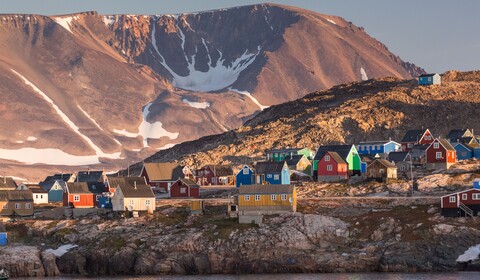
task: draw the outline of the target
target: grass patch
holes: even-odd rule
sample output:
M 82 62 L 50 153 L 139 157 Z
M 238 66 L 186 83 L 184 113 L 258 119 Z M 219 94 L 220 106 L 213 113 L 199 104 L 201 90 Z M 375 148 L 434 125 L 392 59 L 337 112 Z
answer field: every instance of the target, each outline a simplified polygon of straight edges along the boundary
M 104 241 L 99 244 L 99 248 L 106 248 L 115 252 L 118 251 L 124 247 L 125 247 L 126 243 L 125 239 L 123 237 L 119 236 L 109 236 L 105 238 Z
M 176 208 L 174 212 L 169 214 L 165 214 L 159 213 L 157 212 L 155 219 L 157 222 L 161 223 L 166 226 L 170 226 L 179 225 L 185 223 L 188 218 L 190 214 L 190 211 L 185 207 L 178 207 L 180 208 Z
M 53 236 L 56 240 L 63 241 L 65 237 L 66 236 L 71 234 L 75 234 L 79 232 L 78 231 L 72 228 L 64 228 L 57 230 L 53 235 Z
M 221 239 L 222 240 L 227 240 L 230 236 L 232 232 L 236 230 L 240 231 L 244 231 L 253 228 L 258 228 L 258 225 L 254 224 L 239 224 L 237 218 L 226 218 L 222 219 L 209 220 L 209 224 L 216 226 L 205 231 L 204 235 L 208 240 L 213 241 Z

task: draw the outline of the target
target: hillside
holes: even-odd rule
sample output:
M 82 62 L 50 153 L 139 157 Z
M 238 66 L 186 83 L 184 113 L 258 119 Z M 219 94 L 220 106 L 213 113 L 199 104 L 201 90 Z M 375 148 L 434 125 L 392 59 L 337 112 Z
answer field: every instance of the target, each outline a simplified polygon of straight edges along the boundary
M 449 71 L 443 74 L 443 85 L 418 86 L 416 80 L 403 80 L 396 78 L 386 78 L 350 83 L 333 87 L 328 90 L 315 92 L 297 100 L 270 107 L 238 129 L 218 135 L 201 138 L 197 141 L 187 142 L 156 154 L 144 161 L 164 161 L 179 160 L 187 165 L 200 166 L 209 163 L 230 163 L 237 165 L 251 162 L 262 157 L 266 149 L 286 147 L 307 147 L 315 150 L 320 144 L 337 143 L 355 143 L 366 140 L 381 140 L 391 138 L 399 141 L 406 130 L 423 127 L 429 128 L 435 136 L 444 135 L 454 128 L 470 128 L 480 132 L 480 117 L 478 110 L 480 103 L 480 71 L 466 72 Z
M 30 179 L 40 179 L 54 170 L 66 172 L 80 168 L 115 170 L 178 143 L 237 128 L 261 110 L 273 105 L 299 98 L 314 90 L 325 89 L 338 84 L 370 78 L 390 76 L 407 78 L 424 72 L 421 68 L 403 61 L 359 27 L 339 17 L 321 14 L 292 7 L 269 4 L 261 4 L 235 8 L 176 15 L 100 15 L 94 12 L 55 16 L 27 15 L 0 15 L 0 96 L 3 101 L 0 105 L 0 174 L 15 175 Z

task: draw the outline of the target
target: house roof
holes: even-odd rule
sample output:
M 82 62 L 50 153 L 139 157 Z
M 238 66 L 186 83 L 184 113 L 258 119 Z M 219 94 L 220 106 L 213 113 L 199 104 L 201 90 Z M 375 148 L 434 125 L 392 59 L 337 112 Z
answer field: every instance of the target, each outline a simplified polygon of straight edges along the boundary
M 124 184 L 128 181 L 131 184 L 133 184 L 133 182 L 136 182 L 136 184 L 146 184 L 145 179 L 144 177 L 123 177 L 111 176 L 107 176 L 107 180 L 110 187 L 113 188 L 117 188 L 119 185 Z
M 65 188 L 66 184 L 66 182 L 62 180 L 55 180 L 51 181 L 47 181 L 41 182 L 39 184 L 40 188 L 41 186 L 44 190 L 49 191 L 54 185 L 54 184 L 58 182 L 58 184 L 64 188 Z
M 387 160 L 390 161 L 397 162 L 406 161 L 406 159 L 408 154 L 409 153 L 405 151 L 401 151 L 399 152 L 390 152 L 387 157 Z
M 77 175 L 76 182 L 85 182 L 90 183 L 103 182 L 103 176 L 104 172 L 102 171 L 79 171 Z
M 228 176 L 233 176 L 234 174 L 232 167 L 233 166 L 227 165 L 208 165 L 205 167 L 209 167 L 211 171 L 215 174 L 213 175 L 219 177 Z
M 306 156 L 303 155 L 294 155 L 290 156 L 287 156 L 285 159 L 286 162 L 288 166 L 292 166 L 297 165 L 302 158 Z
M 16 183 L 15 182 L 12 177 L 0 177 L 0 189 L 9 189 L 14 190 L 18 187 Z
M 419 130 L 408 130 L 400 142 L 416 142 L 420 141 L 423 136 L 427 131 L 429 129 L 423 129 Z
M 120 190 L 125 198 L 154 198 L 155 196 L 150 186 L 146 185 L 144 178 L 138 177 L 121 177 L 115 181 L 119 183 L 117 186 Z
M 430 144 L 418 144 L 414 145 L 410 150 L 410 153 L 417 151 L 425 152 L 426 150 L 430 145 Z
M 166 163 L 144 163 L 143 170 L 145 170 L 147 174 L 150 181 L 175 181 L 180 178 L 184 178 L 183 167 L 177 163 L 171 162 Z
M 88 184 L 85 182 L 68 182 L 67 185 L 67 189 L 68 193 L 73 194 L 91 194 L 90 190 L 89 192 Z
M 344 160 L 343 159 L 337 152 L 328 151 L 328 153 L 337 163 L 338 164 L 346 164 L 346 161 Z
M 267 153 L 273 153 L 277 152 L 275 153 L 288 152 L 297 152 L 305 148 L 281 148 L 279 149 L 275 149 L 267 150 Z
M 437 75 L 437 73 L 429 73 L 427 74 L 422 74 L 418 77 L 434 77 L 432 76 Z
M 441 144 L 446 150 L 455 151 L 454 147 L 453 147 L 447 139 L 442 139 L 444 138 L 440 139 L 441 138 L 437 139 L 440 144 L 441 142 Z
M 320 160 L 324 155 L 327 151 L 332 152 L 336 152 L 345 162 L 350 151 L 354 145 L 328 145 L 326 146 L 320 146 L 317 151 L 315 155 L 314 160 Z
M 173 184 L 181 184 L 185 185 L 190 188 L 199 188 L 200 186 L 193 181 L 192 181 L 188 179 L 179 179 Z
M 391 142 L 396 143 L 394 144 L 399 144 L 394 141 L 390 140 L 385 140 L 383 141 L 368 141 L 360 142 L 359 145 L 385 145 Z
M 281 162 L 257 162 L 257 164 L 255 166 L 255 170 L 257 174 L 276 173 L 281 173 L 285 164 L 285 162 L 283 161 Z
M 29 190 L 1 190 L 0 193 L 0 201 L 19 201 L 26 200 L 24 201 L 33 200 L 33 193 Z
M 48 193 L 48 191 L 44 189 L 37 184 L 27 184 L 26 187 L 31 191 L 33 192 L 31 193 Z
M 59 180 L 68 181 L 72 176 L 72 174 L 68 174 L 59 173 L 61 174 L 56 174 L 49 176 L 46 177 L 44 181 L 45 182 L 47 182 Z
M 393 163 L 387 160 L 383 159 L 376 159 L 368 166 L 370 166 L 376 162 L 377 162 L 384 166 L 388 168 L 396 168 L 396 165 Z
M 248 194 L 254 195 L 255 194 L 287 194 L 292 193 L 296 186 L 292 185 L 242 185 L 239 189 L 238 193 L 243 195 Z
M 470 150 L 468 151 L 473 152 L 474 149 L 472 149 L 474 148 L 466 144 L 462 143 L 452 143 L 452 146 L 455 148 L 457 148 L 457 146 L 461 146 L 465 148 L 463 149 Z
M 444 197 L 449 197 L 449 196 L 461 194 L 461 193 L 474 191 L 475 192 L 480 192 L 480 189 L 472 188 L 465 190 L 457 192 L 456 192 L 442 196 L 441 195 L 441 199 L 446 198 Z
M 467 131 L 469 132 L 469 130 L 467 129 L 456 129 L 450 131 L 445 138 L 449 140 L 451 141 L 449 142 L 458 142 L 464 136 Z

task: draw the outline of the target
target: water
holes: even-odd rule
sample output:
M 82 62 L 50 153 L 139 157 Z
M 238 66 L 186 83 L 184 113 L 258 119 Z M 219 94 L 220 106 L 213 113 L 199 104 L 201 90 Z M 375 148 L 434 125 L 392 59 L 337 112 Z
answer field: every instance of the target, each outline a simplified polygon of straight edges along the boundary
M 42 278 L 16 278 L 14 279 L 31 280 L 53 280 L 80 280 L 103 279 L 108 279 L 145 280 L 152 280 L 156 279 L 167 280 L 237 280 L 281 280 L 285 279 L 292 280 L 471 280 L 480 279 L 480 272 L 450 272 L 448 273 L 347 273 L 325 274 L 262 274 L 240 275 L 203 275 L 181 276 L 155 276 L 133 277 L 96 277 L 92 278 L 70 277 Z

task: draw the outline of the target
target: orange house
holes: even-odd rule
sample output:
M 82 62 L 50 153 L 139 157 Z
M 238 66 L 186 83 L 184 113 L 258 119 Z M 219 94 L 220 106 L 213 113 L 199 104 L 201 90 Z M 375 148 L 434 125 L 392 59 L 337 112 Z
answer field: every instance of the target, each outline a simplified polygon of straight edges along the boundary
M 84 208 L 95 208 L 95 198 L 94 200 L 95 195 L 91 192 L 89 190 L 88 186 L 86 182 L 76 182 L 72 183 L 68 182 L 67 185 L 66 190 L 63 194 L 63 207 Z

